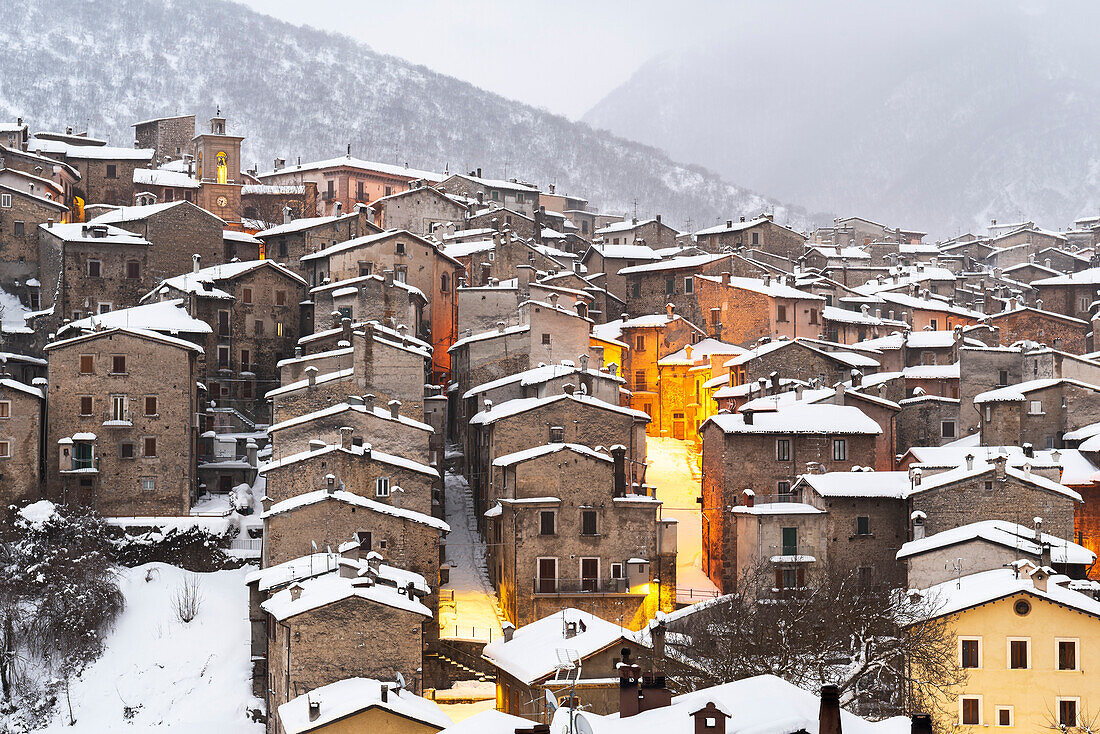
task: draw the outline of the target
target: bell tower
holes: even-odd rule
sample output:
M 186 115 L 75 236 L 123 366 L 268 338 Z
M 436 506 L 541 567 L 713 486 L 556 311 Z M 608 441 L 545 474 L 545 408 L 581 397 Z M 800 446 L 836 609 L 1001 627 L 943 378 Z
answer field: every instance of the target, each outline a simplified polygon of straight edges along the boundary
M 221 218 L 234 228 L 240 227 L 242 218 L 241 189 L 244 182 L 241 172 L 241 145 L 244 138 L 228 134 L 227 118 L 222 115 L 219 107 L 209 122 L 209 132 L 196 136 L 192 142 L 196 178 L 201 182 L 197 205 Z

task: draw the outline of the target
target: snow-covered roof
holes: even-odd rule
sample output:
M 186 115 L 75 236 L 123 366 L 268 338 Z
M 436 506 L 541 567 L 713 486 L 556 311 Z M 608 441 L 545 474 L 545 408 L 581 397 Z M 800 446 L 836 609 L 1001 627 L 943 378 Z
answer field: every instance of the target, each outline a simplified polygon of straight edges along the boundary
M 933 617 L 939 617 L 960 612 L 978 605 L 1021 594 L 1059 604 L 1093 616 L 1100 617 L 1100 602 L 1086 595 L 1059 585 L 1058 581 L 1069 581 L 1064 576 L 1049 577 L 1045 591 L 1038 589 L 1029 575 L 1014 568 L 1001 568 L 954 578 L 922 590 L 922 595 L 933 600 L 937 604 Z
M 997 402 L 1018 402 L 1026 400 L 1029 393 L 1049 388 L 1061 384 L 1073 385 L 1077 387 L 1094 391 L 1100 391 L 1100 387 L 1077 380 L 1066 378 L 1042 378 L 1023 382 L 1017 384 L 980 393 L 974 399 L 974 403 L 979 404 Z
M 842 323 L 849 323 L 879 326 L 885 325 L 903 328 L 908 328 L 904 322 L 883 317 L 877 317 L 869 313 L 865 314 L 861 311 L 855 311 L 832 306 L 825 306 L 822 310 L 822 317 L 827 320 Z
M 1092 484 L 1099 468 L 1081 451 L 1077 449 L 1034 449 L 1033 456 L 1028 457 L 1021 446 L 980 446 L 977 441 L 978 434 L 972 434 L 951 444 L 935 447 L 914 446 L 909 448 L 907 455 L 913 457 L 915 463 L 939 467 L 964 465 L 967 455 L 973 455 L 977 462 L 990 462 L 998 455 L 1006 456 L 1009 467 L 1022 468 L 1026 463 L 1036 467 L 1061 466 L 1060 482 L 1065 485 L 1079 486 Z
M 410 167 L 365 160 L 350 156 L 342 156 L 335 158 L 305 163 L 298 165 L 293 165 L 256 175 L 261 180 L 285 175 L 332 168 L 345 167 L 352 168 L 363 171 L 381 173 L 410 180 L 423 179 L 434 182 L 439 182 L 444 179 L 439 173 L 411 168 Z
M 50 343 L 45 346 L 46 352 L 57 348 L 116 334 L 120 334 L 152 340 L 183 349 L 203 354 L 205 350 L 194 343 L 149 330 L 130 327 L 116 327 L 88 333 Z
M 287 384 L 271 390 L 266 393 L 265 398 L 271 398 L 280 396 L 309 387 L 309 382 L 307 378 Z M 354 375 L 354 368 L 353 367 L 317 375 L 315 380 L 315 384 L 323 384 L 332 381 L 336 381 L 349 378 Z
M 857 471 L 841 472 L 837 471 L 818 474 L 804 474 L 799 477 L 796 486 L 806 484 L 823 497 L 843 497 L 904 499 L 911 485 L 908 472 L 902 471 Z
M 584 445 L 568 443 L 551 443 L 519 451 L 496 458 L 493 462 L 494 466 L 503 467 L 525 462 L 543 456 L 564 451 L 570 451 L 597 460 L 609 462 L 613 461 L 612 457 L 605 453 L 598 452 Z
M 988 473 L 994 472 L 995 468 L 992 463 L 975 461 L 971 470 L 963 466 L 934 474 L 923 476 L 920 484 L 910 487 L 909 496 L 957 482 L 973 479 Z M 1051 480 L 1037 473 L 1006 464 L 1006 475 L 1019 481 L 1045 490 L 1064 495 L 1079 502 L 1081 501 L 1081 495 L 1067 486 Z
M 533 724 L 531 720 L 500 711 L 493 708 L 489 708 L 444 729 L 440 734 L 511 734 L 520 729 L 530 729 Z
M 871 254 L 858 247 L 850 246 L 840 247 L 817 245 L 808 248 L 808 251 L 816 252 L 827 258 L 836 259 L 861 260 L 871 260 Z
M 39 224 L 39 229 L 68 242 L 146 246 L 152 244 L 141 236 L 120 228 L 106 224 L 65 223 Z M 93 228 L 103 228 L 104 236 L 94 236 Z
M 209 324 L 193 317 L 188 313 L 184 299 L 169 299 L 112 311 L 69 322 L 58 330 L 59 335 L 71 330 L 89 331 L 98 327 L 109 328 L 134 328 L 171 334 L 209 334 L 213 331 Z
M 713 703 L 720 715 L 728 716 L 724 730 L 733 734 L 786 734 L 801 731 L 817 734 L 819 725 L 820 701 L 818 696 L 774 675 L 760 675 L 691 692 L 674 697 L 670 705 L 654 708 L 626 718 L 617 714 L 599 715 L 585 710 L 575 713 L 577 729 L 592 734 L 636 734 L 640 732 L 659 732 L 663 734 L 693 734 L 697 731 L 695 714 Z M 911 723 L 909 718 L 900 716 L 873 723 L 842 709 L 840 723 L 845 734 L 909 734 Z M 555 715 L 551 728 L 554 733 L 568 728 L 569 709 L 562 707 Z
M 361 678 L 349 678 L 316 688 L 290 700 L 277 708 L 282 731 L 286 734 L 303 734 L 368 709 L 377 708 L 437 729 L 444 728 L 454 723 L 435 702 L 415 695 L 406 689 L 394 690 L 395 683 L 385 683 L 390 690 L 383 702 L 381 691 L 383 683 L 375 679 Z M 311 714 L 311 706 L 318 706 L 316 715 Z
M 269 462 L 259 468 L 259 472 L 263 474 L 271 470 L 286 467 L 314 457 L 338 451 L 362 457 L 367 460 L 372 460 L 392 466 L 433 477 L 439 477 L 438 472 L 433 468 L 407 458 L 375 450 L 368 444 L 343 448 L 338 444 L 317 448 L 286 456 L 280 459 Z
M 954 331 L 930 331 L 913 331 L 908 334 L 906 338 L 906 345 L 910 348 L 949 348 L 953 346 L 955 342 L 955 335 Z
M 745 349 L 736 345 L 728 344 L 712 337 L 707 337 L 693 344 L 686 346 L 659 359 L 657 364 L 664 365 L 682 364 L 691 365 L 711 355 L 738 355 L 744 353 Z M 687 355 L 690 350 L 690 357 Z
M 337 222 L 357 217 L 357 212 L 352 212 L 336 215 L 313 217 L 304 217 L 287 222 L 256 233 L 256 237 L 263 238 L 296 232 L 316 226 Z
M 1008 316 L 1026 313 L 1032 313 L 1041 315 L 1047 317 L 1065 321 L 1083 327 L 1087 327 L 1088 322 L 1082 319 L 1030 306 L 1019 306 L 1014 309 L 1009 308 L 1003 311 L 987 315 L 984 320 L 987 321 L 993 321 Z
M 570 364 L 556 364 L 552 365 L 543 365 L 475 386 L 462 395 L 463 399 L 472 398 L 479 394 L 517 383 L 524 387 L 542 384 L 556 378 L 581 373 L 580 368 Z M 593 369 L 589 369 L 584 373 L 596 378 L 608 380 L 619 383 L 625 383 L 624 379 L 618 376 L 613 376 L 609 373 Z
M 721 413 L 711 416 L 705 423 L 712 423 L 727 434 L 796 434 L 805 433 L 839 435 L 877 435 L 882 433 L 881 427 L 858 408 L 851 406 L 841 406 L 829 404 L 811 404 L 798 403 L 788 406 L 782 406 L 778 410 L 754 411 L 751 424 L 745 422 L 745 415 L 741 413 Z
M 960 362 L 943 365 L 916 365 L 903 368 L 902 373 L 903 377 L 909 379 L 960 379 Z
M 691 256 L 675 257 L 657 262 L 623 268 L 617 272 L 621 275 L 684 269 L 695 269 L 720 260 L 732 258 L 731 254 L 704 254 Z
M 241 242 L 249 244 L 260 244 L 260 240 L 251 234 L 242 231 L 228 230 L 223 230 L 223 241 L 228 240 L 228 241 Z
M 750 506 L 746 505 L 739 505 L 732 508 L 733 514 L 756 515 L 777 515 L 824 514 L 826 511 L 806 503 L 792 502 L 775 502 L 773 503 L 761 503 Z
M 133 177 L 133 183 L 143 186 L 160 186 L 164 187 L 196 189 L 200 188 L 201 183 L 184 172 L 171 170 L 142 168 L 134 168 Z
M 515 630 L 512 640 L 497 639 L 484 647 L 482 657 L 515 678 L 529 685 L 546 678 L 554 673 L 559 663 L 559 650 L 565 648 L 583 659 L 623 641 L 640 644 L 640 634 L 586 612 L 573 608 L 566 608 Z M 577 623 L 577 634 L 569 638 L 565 637 L 566 623 Z
M 169 278 L 161 282 L 152 292 L 159 291 L 167 286 L 179 291 L 217 298 L 233 298 L 228 292 L 214 286 L 219 281 L 230 280 L 263 267 L 271 268 L 304 286 L 307 282 L 300 276 L 273 260 L 265 259 L 264 260 L 239 261 L 206 267 L 196 272 L 190 272 Z
M 457 340 L 449 347 L 448 352 L 452 352 L 465 345 L 476 342 L 504 336 L 518 334 L 530 331 L 530 324 L 521 324 L 498 329 L 477 333 Z
M 264 184 L 246 184 L 241 187 L 241 192 L 242 196 L 249 195 L 273 195 L 277 196 L 284 195 L 296 196 L 305 194 L 306 188 L 304 184 L 284 184 L 280 185 Z
M 538 193 L 540 189 L 533 185 L 509 180 L 485 178 L 467 174 L 454 174 L 459 177 L 489 188 L 503 189 L 516 191 Z
M 433 615 L 430 609 L 417 600 L 406 595 L 403 591 L 385 584 L 371 583 L 368 579 L 346 578 L 335 572 L 297 582 L 302 587 L 301 594 L 296 600 L 292 597 L 293 586 L 279 591 L 260 604 L 262 609 L 281 621 L 350 598 L 359 598 L 421 615 L 430 619 Z
M 595 235 L 611 234 L 621 232 L 627 232 L 643 226 L 658 222 L 653 218 L 649 219 L 637 221 L 633 220 L 617 222 L 609 224 L 594 231 Z
M 478 253 L 491 251 L 495 249 L 496 243 L 491 239 L 467 240 L 443 245 L 440 249 L 448 256 L 456 259 Z
M 322 409 L 300 415 L 272 425 L 267 429 L 269 433 L 304 424 L 316 420 L 336 415 L 348 411 L 354 411 L 365 415 L 370 414 L 382 420 L 393 421 L 431 433 L 433 429 L 429 425 L 410 418 L 399 413 L 394 417 L 391 411 L 378 405 L 368 409 L 365 405 L 352 405 L 346 402 L 342 402 Z
M 432 516 L 419 512 L 382 503 L 345 490 L 336 490 L 332 492 L 325 490 L 315 490 L 283 500 L 273 505 L 262 516 L 266 518 L 329 500 L 340 502 L 371 511 L 426 525 L 446 533 L 451 531 L 449 524 Z
M 985 520 L 943 531 L 918 540 L 907 541 L 896 554 L 898 560 L 966 542 L 980 540 L 1015 549 L 1036 557 L 1041 556 L 1041 548 L 1036 541 L 1035 530 L 1026 526 L 1002 520 Z M 1050 546 L 1052 563 L 1091 565 L 1096 559 L 1096 554 L 1083 546 L 1047 533 L 1041 533 L 1042 544 Z
M 40 399 L 44 399 L 44 395 L 41 389 L 27 385 L 14 379 L 6 378 L 0 378 L 0 386 L 29 394 Z
M 660 255 L 647 245 L 627 244 L 614 244 L 598 243 L 591 245 L 591 249 L 605 258 L 636 260 L 660 260 Z
M 470 419 L 470 425 L 489 425 L 499 420 L 540 408 L 565 400 L 633 417 L 641 420 L 650 421 L 650 416 L 645 412 L 609 403 L 587 395 L 561 393 L 544 397 L 523 398 L 507 401 L 494 406 L 489 410 L 483 410 Z
M 695 236 L 729 233 L 746 230 L 764 223 L 770 221 L 768 217 L 759 217 L 752 220 L 733 222 L 729 225 L 718 225 L 695 232 Z
M 155 149 L 126 148 L 103 145 L 76 145 L 57 140 L 53 140 L 41 138 L 31 138 L 27 144 L 27 149 L 32 152 L 46 154 L 60 154 L 69 159 L 148 161 L 152 159 L 155 153 Z
M 775 298 L 810 300 L 825 302 L 825 297 L 797 289 L 797 288 L 784 284 L 780 278 L 770 278 L 766 283 L 764 279 L 732 276 L 727 279 L 729 286 L 762 294 Z M 720 276 L 709 276 L 697 275 L 696 277 L 718 283 L 722 283 L 724 279 Z
M 105 212 L 90 220 L 89 224 L 115 224 L 140 220 L 153 216 L 176 207 L 194 205 L 184 200 L 138 206 L 121 206 Z

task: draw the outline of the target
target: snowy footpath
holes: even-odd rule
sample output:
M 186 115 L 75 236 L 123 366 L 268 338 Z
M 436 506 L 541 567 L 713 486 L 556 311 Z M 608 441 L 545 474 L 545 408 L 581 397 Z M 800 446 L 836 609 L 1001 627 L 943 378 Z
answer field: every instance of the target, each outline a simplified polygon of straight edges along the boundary
M 667 438 L 647 437 L 647 483 L 656 487 L 658 499 L 663 501 L 662 517 L 677 519 L 677 602 L 690 604 L 715 597 L 719 590 L 702 570 L 701 508 L 697 500 L 701 495 L 701 478 L 699 466 L 699 454 L 692 442 Z
M 464 477 L 447 472 L 445 476 L 445 518 L 452 529 L 446 539 L 446 561 L 450 565 L 449 582 L 441 587 L 439 619 L 441 637 L 447 639 L 469 639 L 491 641 L 502 635 L 501 624 L 503 619 L 496 593 L 488 579 L 484 543 L 479 534 L 474 516 L 472 493 Z

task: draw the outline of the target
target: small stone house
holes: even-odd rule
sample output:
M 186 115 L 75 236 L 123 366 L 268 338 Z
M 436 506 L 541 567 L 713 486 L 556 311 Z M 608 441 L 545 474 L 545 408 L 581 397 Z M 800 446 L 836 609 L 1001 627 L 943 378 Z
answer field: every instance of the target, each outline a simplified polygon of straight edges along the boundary
M 0 501 L 6 507 L 28 500 L 41 498 L 43 492 L 42 475 L 43 452 L 42 445 L 45 399 L 42 389 L 5 377 L 0 379 Z

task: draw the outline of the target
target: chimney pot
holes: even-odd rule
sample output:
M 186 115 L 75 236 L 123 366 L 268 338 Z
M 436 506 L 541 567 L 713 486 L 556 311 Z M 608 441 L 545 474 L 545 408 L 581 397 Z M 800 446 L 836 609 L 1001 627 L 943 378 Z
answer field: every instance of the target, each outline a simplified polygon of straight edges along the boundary
M 399 418 L 399 410 L 402 404 L 400 400 L 392 400 L 388 402 L 391 418 L 395 420 Z
M 842 734 L 841 718 L 839 700 L 839 690 L 837 686 L 832 684 L 828 684 L 821 687 L 821 698 L 819 716 L 819 725 L 818 734 Z

